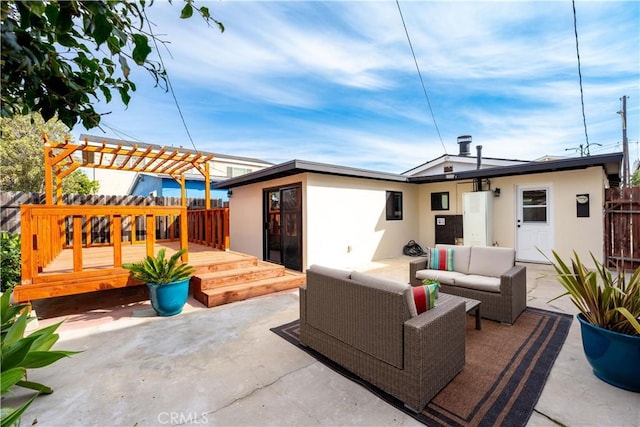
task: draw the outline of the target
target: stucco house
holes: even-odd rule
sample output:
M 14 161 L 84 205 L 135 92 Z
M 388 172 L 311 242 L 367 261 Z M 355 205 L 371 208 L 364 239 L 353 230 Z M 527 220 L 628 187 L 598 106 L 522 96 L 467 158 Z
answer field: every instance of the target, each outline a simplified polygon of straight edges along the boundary
M 592 252 L 599 261 L 603 258 L 603 220 L 604 188 L 619 185 L 622 152 L 602 155 L 535 162 L 518 162 L 514 164 L 421 175 L 394 174 L 299 160 L 293 160 L 219 183 L 216 188 L 230 190 L 230 248 L 301 271 L 315 263 L 344 268 L 349 268 L 377 260 L 401 255 L 403 246 L 411 239 L 425 248 L 437 243 L 478 244 L 515 247 L 518 262 L 547 262 L 538 249 L 549 255 L 552 249 L 568 257 L 575 249 L 586 261 Z

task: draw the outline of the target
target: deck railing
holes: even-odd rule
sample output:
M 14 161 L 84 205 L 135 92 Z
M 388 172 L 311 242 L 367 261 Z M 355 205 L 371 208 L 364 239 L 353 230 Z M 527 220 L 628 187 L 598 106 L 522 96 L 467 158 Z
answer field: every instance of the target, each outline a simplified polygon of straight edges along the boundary
M 83 271 L 82 248 L 92 246 L 113 246 L 113 265 L 115 269 L 122 266 L 122 244 L 146 243 L 146 255 L 154 255 L 154 242 L 164 240 L 180 240 L 180 248 L 187 248 L 187 209 L 179 206 L 162 207 L 154 206 L 103 206 L 57 205 L 21 205 L 21 236 L 22 284 L 31 284 L 47 265 L 66 248 L 73 249 L 73 272 L 80 275 Z M 184 254 L 182 260 L 187 261 L 188 254 Z M 156 232 L 149 233 L 149 229 Z
M 229 250 L 229 208 L 216 208 L 205 210 L 190 210 L 187 212 L 188 224 L 188 241 L 212 247 L 223 250 Z

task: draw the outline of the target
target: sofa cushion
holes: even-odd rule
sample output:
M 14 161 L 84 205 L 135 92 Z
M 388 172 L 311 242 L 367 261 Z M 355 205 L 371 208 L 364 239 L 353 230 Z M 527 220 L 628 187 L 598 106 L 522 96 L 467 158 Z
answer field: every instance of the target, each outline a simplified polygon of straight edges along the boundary
M 427 279 L 431 279 L 436 280 L 440 283 L 450 285 L 454 285 L 454 281 L 459 277 L 465 276 L 464 274 L 454 271 L 447 271 L 439 270 L 426 269 L 422 270 L 418 270 L 416 273 L 416 278 L 422 280 Z
M 339 279 L 350 279 L 351 271 L 337 269 L 320 265 L 314 264 L 309 267 L 309 269 L 320 274 L 334 278 Z
M 453 271 L 459 272 L 465 274 L 469 274 L 469 266 L 471 251 L 471 247 L 469 246 L 445 245 L 443 244 L 439 244 L 435 246 L 438 248 L 454 248 L 453 261 Z
M 465 275 L 455 279 L 455 286 L 482 291 L 498 293 L 500 292 L 500 287 L 501 279 L 495 277 L 475 275 Z
M 508 270 L 515 265 L 515 251 L 513 248 L 491 247 L 473 246 L 471 249 L 471 255 L 469 269 L 469 274 L 484 276 L 499 277 Z
M 437 297 L 437 285 L 420 285 L 412 288 L 415 305 L 418 315 L 428 310 L 433 308 L 435 305 L 435 300 Z
M 430 248 L 429 262 L 428 267 L 431 269 L 438 270 L 453 271 L 454 267 L 453 259 L 454 249 L 452 248 Z
M 416 308 L 412 292 L 410 285 L 395 281 L 365 274 L 365 273 L 354 271 L 351 274 L 351 279 L 359 283 L 367 285 L 370 287 L 390 292 L 396 294 L 401 294 L 404 296 L 407 307 L 412 318 L 418 314 Z

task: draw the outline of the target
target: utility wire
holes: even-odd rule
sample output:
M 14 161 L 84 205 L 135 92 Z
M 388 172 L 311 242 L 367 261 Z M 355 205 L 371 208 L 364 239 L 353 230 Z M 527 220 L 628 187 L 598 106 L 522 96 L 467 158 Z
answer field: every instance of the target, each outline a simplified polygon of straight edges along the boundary
M 422 87 L 429 109 L 433 122 L 439 138 L 444 150 L 445 154 L 448 154 L 444 143 L 439 130 L 436 120 L 429 98 L 427 91 L 418 63 L 412 43 L 409 35 L 399 2 L 399 0 L 396 0 L 396 2 L 406 35 L 412 54 L 417 71 Z
M 190 133 L 175 93 L 168 74 L 166 70 L 167 70 L 160 52 L 156 38 L 151 27 L 150 21 L 146 15 L 146 12 L 143 11 L 146 20 L 148 25 L 150 34 L 152 39 L 159 58 L 160 63 L 165 72 L 166 79 L 168 87 L 171 93 L 187 135 L 196 153 L 200 152 L 196 147 Z
M 574 32 L 575 36 L 577 59 L 580 90 L 583 121 L 585 136 L 586 143 L 585 148 L 585 152 L 588 157 L 590 155 L 589 146 L 589 141 L 588 137 L 586 119 L 584 101 L 584 97 L 582 80 L 581 67 L 578 39 L 577 24 L 575 2 L 575 0 L 572 0 L 573 12 Z

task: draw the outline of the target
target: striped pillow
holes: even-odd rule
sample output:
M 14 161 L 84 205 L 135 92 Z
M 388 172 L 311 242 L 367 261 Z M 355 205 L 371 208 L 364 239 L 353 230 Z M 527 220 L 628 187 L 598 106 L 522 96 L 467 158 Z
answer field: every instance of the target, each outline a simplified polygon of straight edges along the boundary
M 415 306 L 418 315 L 434 307 L 437 296 L 438 284 L 432 284 L 430 285 L 424 285 L 416 286 L 412 288 Z
M 430 248 L 430 252 L 429 267 L 431 269 L 440 270 L 453 271 L 453 248 Z

